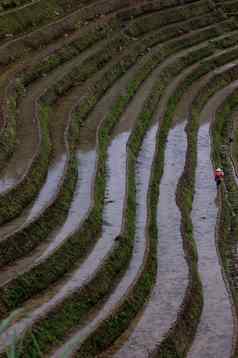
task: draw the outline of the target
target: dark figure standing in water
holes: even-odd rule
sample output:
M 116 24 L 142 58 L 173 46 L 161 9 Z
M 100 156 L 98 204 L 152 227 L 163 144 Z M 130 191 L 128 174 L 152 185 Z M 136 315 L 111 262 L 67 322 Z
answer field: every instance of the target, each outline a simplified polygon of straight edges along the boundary
M 224 173 L 222 169 L 221 168 L 217 168 L 214 173 L 214 177 L 217 187 L 218 189 L 219 187 L 219 186 L 224 177 Z

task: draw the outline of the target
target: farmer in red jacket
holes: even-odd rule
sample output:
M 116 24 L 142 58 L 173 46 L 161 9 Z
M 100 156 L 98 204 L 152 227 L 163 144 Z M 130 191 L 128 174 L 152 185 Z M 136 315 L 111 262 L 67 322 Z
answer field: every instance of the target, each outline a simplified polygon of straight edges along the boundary
M 214 173 L 214 177 L 217 187 L 218 188 L 220 184 L 224 177 L 224 173 L 222 169 L 221 168 L 217 168 Z

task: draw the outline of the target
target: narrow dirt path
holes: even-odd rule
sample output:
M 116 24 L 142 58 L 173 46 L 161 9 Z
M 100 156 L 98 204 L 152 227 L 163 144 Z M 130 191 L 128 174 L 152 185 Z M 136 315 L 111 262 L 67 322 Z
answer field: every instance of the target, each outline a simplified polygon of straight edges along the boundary
M 198 134 L 197 154 L 198 158 L 196 174 L 196 189 L 192 214 L 192 218 L 194 229 L 194 236 L 198 250 L 198 261 L 199 271 L 203 285 L 204 303 L 203 311 L 194 342 L 188 354 L 188 358 L 214 358 L 212 357 L 221 358 L 230 357 L 232 350 L 232 344 L 234 324 L 230 299 L 224 282 L 222 269 L 220 265 L 220 259 L 216 244 L 216 227 L 219 216 L 219 212 L 216 203 L 217 192 L 213 177 L 213 169 L 211 161 L 210 134 L 210 123 L 213 119 L 216 111 L 219 106 L 229 94 L 231 94 L 238 85 L 237 81 L 224 89 L 218 92 L 212 98 L 204 108 L 200 116 L 201 124 Z

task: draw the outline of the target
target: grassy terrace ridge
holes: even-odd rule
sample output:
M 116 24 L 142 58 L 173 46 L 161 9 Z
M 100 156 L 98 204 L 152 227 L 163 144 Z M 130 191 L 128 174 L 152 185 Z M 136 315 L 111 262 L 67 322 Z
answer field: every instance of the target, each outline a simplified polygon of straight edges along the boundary
M 65 86 L 67 91 L 69 90 L 69 85 L 72 86 L 74 82 L 84 81 L 87 77 L 87 73 L 99 70 L 101 66 L 111 59 L 115 53 L 113 51 L 120 51 L 130 43 L 131 39 L 125 36 L 123 32 L 111 43 L 107 46 L 106 50 L 100 50 L 90 58 L 84 61 L 84 72 L 80 71 L 81 66 L 72 70 L 70 74 L 66 75 L 58 84 L 54 84 L 55 89 L 48 89 L 43 98 L 57 99 L 55 97 L 64 94 Z M 41 165 L 41 159 L 34 162 L 30 178 L 28 176 L 13 193 L 15 197 L 14 202 L 11 201 L 12 194 L 2 196 L 0 207 L 0 216 L 2 223 L 7 221 L 17 216 L 23 208 L 32 201 L 41 185 L 46 173 L 46 167 Z M 24 92 L 24 86 L 29 85 L 29 83 L 45 74 L 62 64 L 62 61 L 69 61 L 73 57 L 80 53 L 83 49 L 91 44 L 90 40 L 85 44 L 82 40 L 78 42 L 75 41 L 72 48 L 66 45 L 65 52 L 61 50 L 52 55 L 45 61 L 41 64 L 37 64 L 30 72 L 18 79 L 15 93 Z M 168 21 L 167 16 L 160 21 L 154 16 L 150 17 L 146 29 L 151 31 L 155 28 L 158 22 L 162 25 Z M 145 29 L 139 27 L 139 21 L 136 21 L 130 28 L 130 35 L 138 36 L 144 33 Z M 152 35 L 148 42 L 148 46 L 153 46 L 157 38 Z M 31 181 L 31 177 L 35 179 L 35 183 L 31 190 L 27 190 L 28 185 Z M 183 12 L 178 12 L 183 19 L 187 17 L 189 13 Z M 91 41 L 95 41 L 98 37 L 93 32 Z M 8 127 L 7 133 L 15 132 L 14 128 Z M 14 136 L 12 146 L 8 143 L 7 148 L 11 150 L 14 145 Z M 3 145 L 9 136 L 5 134 Z M 189 24 L 186 24 L 183 28 L 185 32 Z M 18 98 L 14 97 L 11 102 L 16 102 Z M 35 177 L 36 171 L 42 174 Z M 19 194 L 18 203 L 16 200 L 16 194 Z M 203 24 L 203 26 L 210 17 L 207 17 Z M 102 37 L 106 35 L 106 31 L 103 31 Z M 10 153 L 5 153 L 6 157 Z M 80 77 L 76 76 L 79 72 Z M 196 20 L 195 23 L 200 24 Z M 146 25 L 145 20 L 143 25 Z M 181 31 L 181 26 L 179 31 Z
M 213 162 L 215 166 L 220 166 L 223 168 L 225 175 L 224 185 L 221 190 L 219 199 L 220 211 L 219 234 L 218 240 L 219 252 L 221 256 L 223 265 L 229 285 L 235 307 L 234 306 L 236 317 L 238 316 L 238 290 L 237 279 L 238 275 L 237 264 L 237 244 L 238 222 L 237 218 L 238 206 L 238 190 L 236 180 L 235 181 L 231 153 L 231 145 L 228 138 L 233 136 L 233 132 L 232 113 L 238 108 L 237 88 L 219 107 L 216 114 L 216 119 L 212 127 Z M 234 358 L 238 353 L 238 344 L 236 343 L 234 351 Z
M 86 8 L 80 11 L 80 14 L 74 13 L 70 16 L 65 17 L 60 21 L 54 22 L 35 31 L 21 37 L 16 40 L 8 42 L 5 46 L 0 47 L 0 65 L 7 65 L 15 60 L 35 52 L 40 48 L 44 47 L 61 38 L 62 39 L 66 35 L 74 34 L 80 31 L 81 33 L 90 27 L 90 25 L 97 23 L 105 24 L 114 21 L 123 26 L 125 22 L 131 20 L 144 14 L 165 9 L 177 5 L 177 0 L 173 0 L 153 1 L 153 3 L 146 3 L 143 1 L 133 5 L 129 0 L 119 1 L 111 0 L 113 1 L 102 2 L 98 3 L 97 6 Z M 88 20 L 94 20 L 88 25 Z M 130 16 L 128 19 L 128 12 Z
M 38 239 L 32 240 L 32 236 L 31 233 L 33 228 L 34 235 L 35 237 L 35 225 L 31 225 L 31 226 L 22 232 L 14 235 L 6 241 L 0 242 L 0 247 L 6 254 L 0 257 L 0 264 L 2 265 L 24 254 L 35 246 L 40 238 L 37 234 Z M 122 75 L 124 71 L 124 65 L 128 68 L 137 61 L 141 53 L 143 53 L 149 44 L 144 41 L 145 42 L 138 44 L 137 42 L 134 46 L 134 53 L 130 53 L 131 50 L 119 60 L 120 61 L 119 68 L 116 64 L 111 66 L 114 66 L 115 70 L 120 69 L 118 76 Z M 199 33 L 190 36 L 191 37 L 190 44 L 196 44 L 197 41 L 201 42 L 203 38 L 206 39 L 210 37 L 215 36 L 220 31 L 216 27 L 212 28 L 207 28 L 204 30 L 201 29 Z M 176 45 L 176 41 L 174 40 L 171 41 L 171 47 L 165 48 L 165 52 L 156 54 L 162 61 L 166 56 L 174 51 L 178 50 L 182 46 L 186 46 L 181 39 L 181 42 L 179 46 Z M 159 40 L 159 38 L 154 36 L 147 38 L 150 45 L 155 45 Z M 86 74 L 93 69 L 90 63 L 88 63 L 84 70 Z M 85 75 L 83 71 L 80 72 L 81 79 L 84 79 Z M 22 240 L 20 240 L 20 237 L 25 237 L 24 241 L 24 245 L 22 245 Z M 71 82 L 72 81 L 68 80 L 68 85 L 71 86 Z M 75 82 L 80 80 L 75 77 L 74 78 Z M 106 88 L 102 90 L 101 95 L 103 94 Z M 93 68 L 95 72 L 96 70 L 95 65 Z M 211 47 L 211 53 L 213 53 L 213 49 Z M 99 56 L 96 60 L 100 61 Z M 82 106 L 82 111 L 84 110 L 84 106 Z M 94 108 L 91 105 L 90 109 Z M 46 229 L 44 232 L 48 232 Z M 11 254 L 7 254 L 8 251 Z M 109 58 L 111 56 L 109 53 Z M 65 93 L 65 88 L 63 90 Z M 107 56 L 107 53 L 104 55 Z M 17 242 L 19 243 L 17 246 Z
M 83 225 L 80 231 L 74 235 L 46 261 L 41 265 L 37 266 L 32 270 L 19 277 L 2 290 L 1 296 L 8 308 L 13 308 L 20 304 L 34 293 L 39 292 L 65 273 L 72 269 L 79 258 L 84 256 L 95 242 L 90 238 L 98 236 L 101 229 L 102 213 L 104 198 L 105 182 L 104 182 L 105 168 L 103 163 L 102 167 L 99 171 L 100 175 L 96 175 L 97 180 L 95 186 L 95 202 L 94 207 L 89 216 Z M 101 82 L 105 85 L 104 89 L 100 88 L 100 79 L 89 91 L 85 93 L 86 97 L 79 106 L 80 110 L 76 115 L 76 119 L 79 123 L 84 120 L 99 98 L 101 97 L 108 86 L 112 85 L 113 81 L 134 63 L 135 59 L 132 53 L 130 58 L 127 54 L 125 57 L 127 64 L 124 61 L 106 74 Z M 175 43 L 171 48 L 167 47 L 167 50 L 163 53 L 159 51 L 153 55 L 151 59 L 142 68 L 141 73 L 143 74 L 138 73 L 138 79 L 142 76 L 141 81 L 145 72 L 147 74 L 159 63 L 175 51 L 181 49 L 186 48 L 190 44 L 181 40 L 177 42 L 177 48 L 174 48 Z M 206 45 L 203 50 L 199 49 L 198 51 L 208 56 L 213 54 L 214 50 L 213 46 Z M 31 236 L 30 231 L 28 231 L 27 237 Z M 39 274 L 43 280 L 38 280 Z M 237 54 L 234 49 L 233 57 Z M 43 221 L 46 228 L 47 222 Z M 44 238 L 38 237 L 39 241 Z M 6 245 L 9 247 L 9 240 Z M 195 40 L 191 40 L 193 44 Z M 18 241 L 22 242 L 18 237 Z M 103 179 L 103 185 L 101 182 Z
M 2 131 L 0 131 L 0 172 L 5 167 L 8 160 L 9 160 L 13 153 L 16 142 L 16 114 L 17 116 L 16 109 L 16 101 L 14 97 L 10 97 L 8 100 L 8 109 L 9 107 L 8 118 L 7 123 L 5 123 L 2 129 Z M 0 118 L 2 119 L 3 115 L 4 114 L 0 113 Z
M 35 28 L 46 24 L 50 22 L 57 21 L 61 17 L 78 9 L 84 5 L 88 5 L 96 1 L 91 0 L 87 2 L 83 0 L 79 2 L 75 0 L 72 0 L 70 4 L 66 1 L 60 0 L 48 0 L 47 2 L 40 0 L 32 2 L 29 6 L 20 8 L 8 13 L 7 16 L 0 16 L 0 39 L 9 34 L 14 35 L 18 35 L 26 31 L 31 31 Z
M 115 9 L 115 3 L 118 9 L 128 6 L 128 0 L 118 2 L 116 1 L 101 1 L 103 2 L 92 0 L 88 1 L 84 0 L 79 3 L 78 1 L 74 0 L 71 1 L 70 6 L 66 0 L 50 0 L 46 3 L 42 1 L 32 3 L 32 5 L 18 10 L 8 14 L 5 18 L 0 16 L 0 26 L 1 30 L 0 35 L 0 39 L 9 36 L 9 34 L 16 35 L 27 32 L 32 31 L 39 26 L 43 26 L 52 22 L 56 22 L 66 15 L 74 15 L 73 12 L 77 13 L 78 25 L 80 21 L 89 21 L 102 14 L 107 14 Z M 161 6 L 164 7 L 171 7 L 178 4 L 176 0 L 163 0 L 161 1 L 154 1 L 152 8 L 154 8 L 157 4 L 157 8 Z M 146 4 L 146 0 L 141 3 L 146 7 L 151 8 L 151 4 Z M 198 0 L 193 1 L 197 2 Z
M 238 1 L 228 1 L 230 2 L 226 2 L 221 5 L 224 12 L 228 14 L 228 15 L 232 15 L 236 14 L 237 16 L 238 12 Z
M 0 6 L 0 15 L 2 11 L 3 12 L 4 12 L 9 10 L 19 8 L 17 7 L 23 6 L 32 2 L 34 2 L 31 0 L 2 0 Z M 37 1 L 39 0 L 34 0 Z
M 89 47 L 98 40 L 109 36 L 108 31 L 110 28 L 109 24 L 95 29 L 95 31 L 90 33 L 87 41 L 83 38 L 77 39 L 63 48 L 58 50 L 45 60 L 36 64 L 33 68 L 29 68 L 27 72 L 17 78 L 15 89 L 10 91 L 15 92 L 14 103 L 18 101 L 19 96 L 26 93 L 26 87 L 30 85 L 33 81 L 39 79 L 44 73 L 44 76 L 51 71 L 80 54 L 85 49 Z M 8 194 L 2 196 L 0 207 L 0 219 L 2 223 L 10 220 L 19 215 L 23 208 L 27 206 L 33 199 L 36 195 L 45 177 L 47 169 L 47 165 L 42 165 L 41 156 L 45 154 L 45 158 L 48 152 L 44 152 L 44 147 L 42 144 L 41 149 L 42 152 L 34 162 L 30 171 L 24 181 Z M 121 52 L 132 40 L 124 35 L 124 32 L 119 32 L 115 37 L 106 44 L 105 48 L 99 50 L 93 55 L 80 64 L 75 66 L 75 69 L 71 70 L 71 74 L 67 74 L 62 80 L 60 80 L 58 85 L 54 84 L 56 90 L 48 89 L 42 97 L 46 99 L 55 100 L 61 93 L 61 86 L 69 85 L 69 83 L 77 81 L 77 85 L 86 80 L 88 76 L 92 74 L 103 66 L 112 59 L 116 52 Z M 147 30 L 152 30 L 157 27 L 158 20 L 157 16 L 152 15 L 148 19 L 144 18 L 144 29 L 139 25 L 139 21 L 130 24 L 130 32 L 138 36 L 142 34 Z M 3 145 L 7 139 L 8 143 L 8 147 L 10 150 L 9 140 L 9 136 L 5 134 Z M 12 133 L 14 128 L 8 127 L 7 133 Z M 75 76 L 79 72 L 81 78 Z M 5 156 L 10 154 L 5 152 Z M 83 66 L 84 71 L 80 70 Z M 12 146 L 14 146 L 14 140 Z M 14 202 L 12 199 L 14 196 Z
M 50 318 L 43 320 L 43 322 L 38 328 L 38 324 L 33 331 L 39 343 L 39 346 L 43 351 L 47 349 L 47 343 L 50 347 L 53 341 L 57 342 L 62 340 L 62 336 L 65 332 L 66 328 L 70 329 L 71 325 L 75 325 L 79 320 L 83 319 L 84 314 L 83 310 L 89 309 L 95 305 L 98 297 L 103 299 L 103 290 L 105 290 L 107 285 L 111 288 L 115 278 L 111 282 L 110 273 L 112 276 L 114 264 L 118 275 L 118 261 L 112 258 L 118 255 L 122 255 L 123 251 L 117 248 L 112 254 L 105 265 L 91 282 L 78 293 L 75 293 L 70 299 L 66 299 L 63 305 L 60 305 L 55 311 L 50 313 Z M 156 269 L 155 252 L 156 238 L 153 236 L 154 243 L 144 272 L 135 288 L 135 292 L 126 300 L 127 314 L 125 315 L 124 310 L 120 311 L 114 320 L 106 322 L 97 332 L 97 344 L 94 340 L 95 336 L 85 344 L 79 354 L 86 357 L 89 353 L 96 354 L 95 349 L 105 349 L 105 344 L 109 344 L 111 340 L 115 339 L 122 329 L 129 323 L 125 318 L 128 314 L 128 320 L 133 318 L 141 306 L 148 295 L 152 286 Z M 149 124 L 154 110 L 162 93 L 164 88 L 161 79 L 157 84 L 158 93 L 146 102 L 144 111 L 139 118 L 139 124 L 135 129 L 140 135 L 144 135 Z M 168 117 L 160 134 L 162 143 L 165 145 L 167 135 L 175 106 L 172 111 L 170 106 L 167 115 Z M 179 71 L 179 67 L 171 66 L 171 78 L 168 72 L 164 74 L 164 81 L 167 83 L 176 74 L 173 71 Z M 33 354 L 31 338 L 28 336 L 24 344 L 27 354 Z M 134 140 L 136 145 L 140 146 L 142 138 L 135 135 Z M 186 66 L 191 60 L 196 61 L 198 55 L 194 53 L 194 57 L 187 58 Z M 198 281 L 197 286 L 193 287 L 192 293 L 200 288 Z M 198 76 L 204 74 L 204 68 L 203 71 L 198 72 Z M 181 91 L 177 99 L 181 98 L 183 92 Z M 191 82 L 186 83 L 184 91 Z M 158 182 L 156 181 L 155 185 L 158 191 Z M 154 224 L 149 230 L 155 230 Z M 155 172 L 162 174 L 161 169 Z M 214 69 L 214 61 L 210 67 Z M 104 288 L 101 284 L 103 276 Z M 195 79 L 193 74 L 190 79 Z M 121 326 L 115 323 L 121 322 Z M 67 315 L 67 322 L 64 320 Z M 193 304 L 191 309 L 194 310 Z M 194 314 L 193 310 L 190 315 Z M 104 336 L 99 339 L 100 335 Z M 195 269 L 193 261 L 193 269 Z M 193 271 L 193 279 L 195 274 Z M 161 164 L 161 161 L 156 162 Z M 69 317 L 72 317 L 71 322 Z M 180 66 L 182 66 L 182 60 Z M 122 240 L 125 246 L 124 240 Z

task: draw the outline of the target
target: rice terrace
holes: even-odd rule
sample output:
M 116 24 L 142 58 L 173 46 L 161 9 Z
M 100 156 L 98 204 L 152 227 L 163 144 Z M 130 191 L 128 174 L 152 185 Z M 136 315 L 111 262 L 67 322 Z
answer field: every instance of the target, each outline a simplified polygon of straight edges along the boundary
M 0 358 L 61 358 L 68 357 L 91 358 L 238 358 L 238 0 L 0 0 Z

